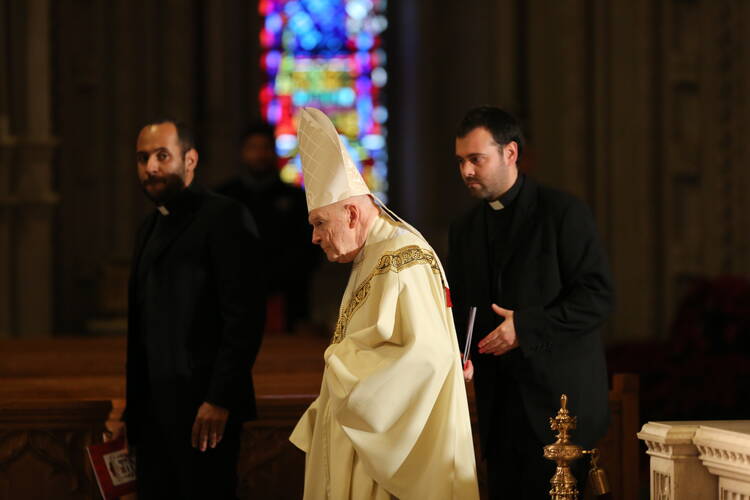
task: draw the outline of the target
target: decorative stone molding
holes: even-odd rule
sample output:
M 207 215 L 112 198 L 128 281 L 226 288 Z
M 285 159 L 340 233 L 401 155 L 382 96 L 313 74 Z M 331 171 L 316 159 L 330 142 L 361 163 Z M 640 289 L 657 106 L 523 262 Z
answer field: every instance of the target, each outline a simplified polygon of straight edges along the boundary
M 694 421 L 690 422 L 648 422 L 637 436 L 646 443 L 651 460 L 651 498 L 659 500 L 684 499 L 699 499 L 704 500 L 721 499 L 750 500 L 750 421 Z
M 750 421 L 720 421 L 708 423 L 699 427 L 694 438 L 694 442 L 700 452 L 700 460 L 709 472 L 719 477 L 719 498 L 726 498 L 747 500 L 750 496 Z
M 688 459 L 697 458 L 699 454 L 697 449 L 693 442 L 693 438 L 698 427 L 697 423 L 683 422 L 647 422 L 637 436 L 647 444 L 647 453 L 652 456 L 669 459 Z
M 722 477 L 719 483 L 719 494 L 718 498 L 721 500 L 746 500 L 750 499 L 750 484 L 744 482 Z
M 652 472 L 652 498 L 655 500 L 671 500 L 671 476 L 657 471 Z
M 647 452 L 651 457 L 650 470 L 651 484 L 651 500 L 707 500 L 715 497 L 717 490 L 717 479 L 706 470 L 700 462 L 698 449 L 693 440 L 701 422 L 647 422 L 637 436 L 647 444 Z

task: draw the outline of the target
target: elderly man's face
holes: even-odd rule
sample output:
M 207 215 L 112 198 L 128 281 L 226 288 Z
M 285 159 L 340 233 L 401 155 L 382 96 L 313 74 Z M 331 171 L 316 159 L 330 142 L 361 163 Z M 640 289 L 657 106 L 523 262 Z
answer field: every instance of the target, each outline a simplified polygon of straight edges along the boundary
M 356 254 L 357 246 L 355 228 L 351 221 L 347 208 L 341 202 L 312 210 L 309 215 L 309 221 L 313 228 L 312 239 L 313 243 L 320 246 L 329 261 L 342 263 L 351 262 Z

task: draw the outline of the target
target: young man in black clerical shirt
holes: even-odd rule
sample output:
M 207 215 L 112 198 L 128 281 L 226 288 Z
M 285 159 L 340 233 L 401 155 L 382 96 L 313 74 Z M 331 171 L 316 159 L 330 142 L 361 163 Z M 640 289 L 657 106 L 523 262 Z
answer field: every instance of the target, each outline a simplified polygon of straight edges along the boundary
M 251 370 L 261 342 L 265 308 L 264 283 L 260 244 L 252 217 L 240 203 L 197 187 L 193 181 L 199 157 L 187 128 L 174 120 L 160 120 L 147 124 L 138 135 L 136 150 L 137 175 L 146 195 L 157 207 L 145 220 L 137 233 L 129 293 L 127 372 L 127 405 L 123 419 L 129 444 L 135 455 L 139 499 L 235 499 L 236 467 L 242 422 L 256 416 Z
M 570 412 L 579 418 L 574 440 L 589 449 L 606 433 L 608 422 L 608 380 L 599 328 L 613 307 L 613 288 L 607 261 L 591 214 L 585 204 L 568 194 L 539 184 L 530 177 L 519 174 L 517 164 L 523 152 L 524 138 L 517 119 L 504 111 L 490 106 L 469 110 L 458 127 L 455 147 L 459 173 L 471 195 L 479 200 L 476 206 L 453 222 L 450 229 L 448 269 L 457 335 L 464 338 L 469 307 L 476 306 L 471 362 L 465 367 L 465 379 L 475 381 L 481 448 L 486 461 L 491 498 L 549 499 L 550 481 L 556 465 L 543 457 L 543 446 L 555 441 L 548 420 L 558 412 L 561 394 L 568 394 Z M 574 470 L 581 490 L 585 479 L 586 466 L 581 459 Z

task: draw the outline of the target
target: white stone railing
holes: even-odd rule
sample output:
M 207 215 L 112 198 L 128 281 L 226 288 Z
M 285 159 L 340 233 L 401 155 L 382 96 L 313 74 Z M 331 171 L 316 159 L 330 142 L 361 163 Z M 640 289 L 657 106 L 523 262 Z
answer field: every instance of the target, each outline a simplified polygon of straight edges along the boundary
M 647 445 L 647 453 L 651 456 L 650 471 L 650 499 L 658 500 L 750 500 L 750 421 L 692 421 L 648 422 L 637 435 Z

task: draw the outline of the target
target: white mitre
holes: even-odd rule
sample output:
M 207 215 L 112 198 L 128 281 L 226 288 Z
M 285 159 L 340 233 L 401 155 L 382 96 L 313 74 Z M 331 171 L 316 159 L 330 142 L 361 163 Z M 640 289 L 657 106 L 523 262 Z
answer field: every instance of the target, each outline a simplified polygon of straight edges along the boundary
M 350 197 L 371 193 L 357 169 L 333 124 L 323 112 L 315 108 L 307 107 L 301 109 L 299 114 L 298 133 L 299 149 L 301 158 L 308 212 L 346 199 Z

